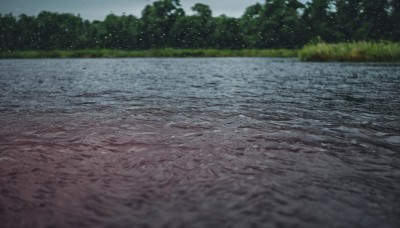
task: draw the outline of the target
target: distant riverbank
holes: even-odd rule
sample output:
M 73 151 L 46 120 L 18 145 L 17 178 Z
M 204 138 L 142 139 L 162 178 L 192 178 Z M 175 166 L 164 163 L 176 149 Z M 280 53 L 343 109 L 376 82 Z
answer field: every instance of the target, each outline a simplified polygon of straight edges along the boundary
M 140 58 L 149 57 L 296 57 L 298 53 L 298 50 L 282 49 L 259 50 L 255 49 L 237 50 L 200 49 L 165 49 L 143 50 L 120 50 L 99 49 L 95 50 L 63 50 L 41 51 L 24 51 L 4 52 L 0 53 L 0 58 L 132 58 L 136 57 Z
M 4 59 L 15 58 L 134 58 L 157 57 L 273 57 L 280 58 L 297 57 L 304 61 L 336 61 L 359 62 L 400 62 L 400 44 L 388 42 L 380 42 L 376 43 L 368 42 L 357 42 L 351 43 L 329 44 L 323 43 L 308 45 L 300 49 L 254 49 L 232 50 L 206 49 L 164 49 L 142 50 L 115 50 L 105 49 L 83 50 L 61 50 L 39 51 L 16 51 L 0 52 L 0 58 Z

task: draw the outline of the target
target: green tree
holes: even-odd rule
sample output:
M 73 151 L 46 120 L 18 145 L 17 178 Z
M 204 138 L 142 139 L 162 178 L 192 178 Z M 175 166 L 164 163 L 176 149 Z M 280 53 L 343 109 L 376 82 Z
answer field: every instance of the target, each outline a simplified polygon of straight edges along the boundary
M 388 29 L 388 35 L 393 41 L 400 42 L 400 0 L 391 0 L 389 3 L 389 19 L 390 23 Z
M 147 5 L 143 11 L 142 10 L 141 26 L 140 28 L 141 32 L 139 36 L 139 40 L 141 41 L 141 45 L 145 48 L 159 48 L 166 47 L 169 39 L 169 35 L 172 28 L 175 23 L 179 17 L 184 16 L 184 11 L 180 8 L 180 4 L 179 0 L 160 0 L 155 2 L 151 5 Z
M 224 15 L 215 18 L 215 28 L 212 39 L 212 47 L 217 48 L 226 49 L 224 48 L 239 49 L 244 45 L 243 35 L 240 29 L 240 24 L 239 20 L 234 18 L 228 17 Z
M 83 21 L 79 16 L 75 16 L 71 14 L 61 14 L 42 11 L 36 19 L 35 27 L 35 32 L 37 39 L 37 48 L 44 50 L 59 49 L 74 49 L 82 47 L 81 44 L 83 38 L 81 37 L 83 25 Z
M 158 0 L 145 7 L 140 18 L 129 15 L 118 16 L 113 14 L 108 15 L 103 21 L 85 21 L 78 15 L 54 13 L 43 11 L 36 16 L 21 15 L 17 18 L 10 14 L 0 15 L 0 51 L 101 48 L 120 49 L 142 49 L 171 47 L 182 48 L 293 48 L 300 47 L 311 40 L 323 40 L 329 42 L 361 40 L 373 40 L 388 39 L 394 41 L 400 41 L 400 0 L 381 0 L 377 1 L 361 0 L 312 0 L 305 6 L 296 0 L 266 0 L 264 5 L 259 3 L 247 7 L 242 17 L 238 19 L 225 16 L 212 17 L 212 11 L 208 5 L 197 3 L 192 8 L 194 15 L 186 16 L 184 11 L 180 6 L 179 0 Z
M 137 49 L 139 46 L 138 40 L 139 26 L 139 20 L 135 17 L 131 15 L 127 16 L 123 15 L 121 18 L 122 24 L 122 29 L 120 32 L 121 42 L 122 44 L 122 48 L 127 49 Z
M 19 27 L 18 27 L 16 18 L 11 14 L 7 14 L 3 16 L 0 13 L 0 50 L 3 51 L 10 51 L 15 50 L 19 48 L 17 42 L 19 37 L 20 31 Z
M 54 43 L 53 45 L 55 49 L 76 49 L 81 47 L 81 43 L 84 39 L 82 30 L 83 26 L 83 21 L 79 16 L 75 16 L 72 14 L 56 14 L 55 17 L 57 21 L 57 28 L 54 35 L 53 33 Z
M 171 46 L 181 48 L 204 48 L 211 47 L 213 42 L 212 37 L 213 30 L 214 27 L 212 15 L 212 11 L 208 5 L 201 4 L 197 4 L 192 7 L 192 10 L 196 13 L 192 16 L 183 16 L 179 18 L 174 25 L 171 31 L 170 38 L 170 42 Z
M 99 40 L 101 41 L 102 47 L 114 49 L 122 49 L 122 40 L 120 36 L 120 34 L 123 28 L 123 26 L 122 22 L 119 17 L 113 14 L 109 14 L 101 24 L 98 34 Z
M 309 33 L 309 39 L 316 40 L 322 39 L 324 41 L 330 42 L 334 42 L 339 39 L 339 35 L 335 29 L 336 20 L 335 15 L 333 12 L 334 0 L 315 0 L 311 2 L 308 2 L 303 14 L 303 18 L 307 25 L 307 31 L 304 31 Z
M 243 15 L 240 19 L 240 29 L 243 35 L 244 43 L 244 47 L 251 48 L 255 47 L 260 36 L 260 32 L 258 28 L 259 28 L 260 20 L 259 20 L 262 9 L 262 5 L 259 3 L 257 3 L 248 7 L 247 7 Z
M 37 35 L 35 32 L 35 28 L 37 27 L 35 19 L 35 17 L 23 14 L 18 17 L 17 25 L 18 24 L 19 31 L 19 36 L 16 41 L 19 50 L 30 50 L 35 49 L 36 45 L 35 41 L 37 40 Z
M 170 39 L 170 43 L 172 47 L 181 48 L 199 48 L 204 46 L 204 37 L 200 36 L 203 26 L 201 22 L 197 16 L 186 16 L 177 20 L 173 27 L 171 31 Z
M 363 19 L 361 13 L 360 14 L 362 7 L 361 0 L 336 0 L 336 5 L 337 15 L 336 13 L 337 23 L 336 29 L 340 34 L 340 41 L 345 41 L 360 40 L 362 36 L 357 33 L 358 29 L 362 26 L 362 21 Z
M 360 13 L 362 20 L 362 24 L 361 28 L 359 28 L 357 33 L 361 39 L 367 40 L 365 39 L 376 40 L 385 38 L 390 24 L 389 17 L 387 9 L 389 8 L 389 2 L 386 0 L 373 1 L 367 0 L 362 0 L 362 9 Z
M 304 21 L 300 16 L 299 10 L 305 6 L 296 0 L 266 0 L 266 3 L 263 8 L 259 19 L 261 22 L 259 26 L 260 32 L 260 36 L 257 45 L 259 47 L 265 48 L 282 47 L 299 47 L 306 43 L 307 37 L 304 31 L 306 31 L 306 25 Z
M 195 13 L 196 11 L 196 15 L 202 18 L 209 19 L 212 17 L 212 12 L 209 6 L 204 4 L 198 3 L 191 8 Z

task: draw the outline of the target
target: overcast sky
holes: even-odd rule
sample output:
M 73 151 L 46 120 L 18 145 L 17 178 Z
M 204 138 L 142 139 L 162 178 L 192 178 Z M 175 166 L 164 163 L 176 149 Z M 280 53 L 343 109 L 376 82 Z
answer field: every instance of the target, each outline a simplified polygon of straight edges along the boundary
M 125 12 L 127 14 L 132 14 L 136 16 L 140 16 L 142 10 L 147 4 L 151 4 L 154 0 L 0 0 L 0 14 L 13 13 L 13 15 L 27 14 L 28 15 L 37 15 L 40 11 L 45 10 L 53 12 L 65 12 L 69 13 L 80 14 L 82 18 L 93 20 L 103 20 L 107 14 L 111 13 L 111 12 L 117 15 L 121 15 Z M 236 17 L 240 17 L 243 13 L 246 7 L 258 2 L 262 3 L 265 0 L 180 0 L 181 4 L 187 14 L 192 14 L 190 8 L 196 3 L 201 3 L 210 5 L 214 16 L 225 14 L 228 16 Z

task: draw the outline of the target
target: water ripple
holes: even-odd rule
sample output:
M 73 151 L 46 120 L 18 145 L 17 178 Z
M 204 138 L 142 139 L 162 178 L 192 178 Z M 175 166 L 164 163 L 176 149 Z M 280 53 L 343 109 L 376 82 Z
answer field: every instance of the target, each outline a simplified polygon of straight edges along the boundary
M 0 215 L 2 227 L 283 227 L 398 227 L 400 210 L 400 105 L 400 69 L 397 65 L 377 64 L 304 63 L 291 59 L 243 59 L 237 58 L 215 59 L 119 59 L 13 60 L 0 60 L 0 181 Z

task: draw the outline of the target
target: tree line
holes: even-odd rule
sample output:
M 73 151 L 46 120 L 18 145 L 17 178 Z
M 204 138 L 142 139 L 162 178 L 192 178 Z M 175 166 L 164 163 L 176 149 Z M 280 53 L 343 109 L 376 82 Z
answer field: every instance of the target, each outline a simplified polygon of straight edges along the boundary
M 192 8 L 193 14 L 188 16 L 181 7 L 179 0 L 159 0 L 148 5 L 143 9 L 141 17 L 126 15 L 119 16 L 112 14 L 108 15 L 103 21 L 93 21 L 83 20 L 80 16 L 66 13 L 55 13 L 43 11 L 36 16 L 28 16 L 24 14 L 17 17 L 10 14 L 0 15 L 0 51 L 27 50 L 68 50 L 105 48 L 131 50 L 167 48 L 205 48 L 228 49 L 259 48 L 297 48 L 311 42 L 323 41 L 332 43 L 364 40 L 371 41 L 381 40 L 400 41 L 400 0 L 316 0 L 303 4 L 296 0 L 266 0 L 264 4 L 257 3 L 248 7 L 240 18 L 234 18 L 223 15 L 219 16 L 213 16 L 212 11 L 208 5 L 197 3 Z

